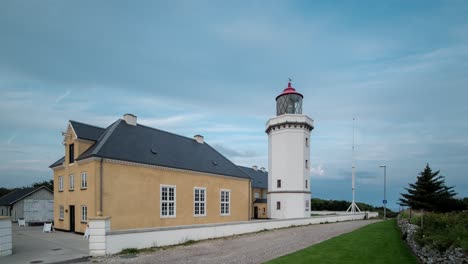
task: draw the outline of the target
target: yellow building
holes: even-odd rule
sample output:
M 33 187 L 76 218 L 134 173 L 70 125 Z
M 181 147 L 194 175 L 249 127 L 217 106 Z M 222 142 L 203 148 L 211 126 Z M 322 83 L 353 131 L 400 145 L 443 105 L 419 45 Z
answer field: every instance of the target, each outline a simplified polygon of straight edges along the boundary
M 192 139 L 138 124 L 136 115 L 127 114 L 106 128 L 101 128 L 69 120 L 67 131 L 63 133 L 64 157 L 50 166 L 54 173 L 54 223 L 56 229 L 78 232 L 85 232 L 88 218 L 98 216 L 111 216 L 111 230 L 202 224 L 241 221 L 249 220 L 252 216 L 253 200 L 252 194 L 259 199 L 264 196 L 263 190 L 257 196 L 258 190 L 251 187 L 252 181 L 250 175 L 234 164 L 204 141 L 203 137 L 198 135 Z
M 257 219 L 263 219 L 267 218 L 267 203 L 268 181 L 268 173 L 263 166 L 259 170 L 257 166 L 252 166 L 251 168 L 242 166 L 239 166 L 243 171 L 251 177 L 252 181 L 252 193 L 253 205 L 251 209 L 251 214 L 252 218 Z

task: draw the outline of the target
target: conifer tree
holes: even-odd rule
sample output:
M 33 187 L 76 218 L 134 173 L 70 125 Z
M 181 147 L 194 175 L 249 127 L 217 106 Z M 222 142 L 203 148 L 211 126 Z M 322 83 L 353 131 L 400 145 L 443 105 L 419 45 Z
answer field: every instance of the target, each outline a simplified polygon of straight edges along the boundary
M 432 172 L 432 171 L 428 163 L 424 170 L 420 172 L 416 182 L 409 184 L 409 188 L 404 188 L 407 190 L 407 194 L 401 194 L 402 198 L 399 199 L 399 204 L 405 206 L 409 206 L 414 209 L 422 209 L 430 211 L 448 211 L 452 206 L 454 198 L 453 198 L 456 194 L 453 189 L 455 187 L 447 187 L 443 176 L 439 176 L 440 171 Z

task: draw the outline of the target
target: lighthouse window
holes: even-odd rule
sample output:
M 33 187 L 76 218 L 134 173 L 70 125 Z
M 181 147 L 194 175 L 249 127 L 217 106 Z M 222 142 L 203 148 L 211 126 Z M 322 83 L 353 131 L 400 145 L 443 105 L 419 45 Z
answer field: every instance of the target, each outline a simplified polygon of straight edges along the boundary
M 307 139 L 306 137 L 305 142 L 306 147 L 309 147 L 308 137 Z
M 309 211 L 310 209 L 310 201 L 309 200 L 305 200 L 305 211 Z
M 308 186 L 308 180 L 305 180 L 305 187 L 307 190 Z
M 281 188 L 281 180 L 277 180 L 277 188 Z
M 280 210 L 281 208 L 281 202 L 279 201 L 278 200 L 276 204 L 277 206 L 277 210 Z
M 308 160 L 305 160 L 305 167 L 308 168 L 309 168 Z

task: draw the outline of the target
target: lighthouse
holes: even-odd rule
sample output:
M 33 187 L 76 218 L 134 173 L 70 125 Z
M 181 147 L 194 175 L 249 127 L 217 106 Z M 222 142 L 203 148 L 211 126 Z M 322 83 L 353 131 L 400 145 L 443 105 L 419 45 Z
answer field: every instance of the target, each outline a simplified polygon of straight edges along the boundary
M 311 196 L 310 187 L 310 135 L 313 128 L 313 120 L 309 117 L 302 114 L 302 107 L 303 95 L 296 91 L 289 81 L 288 86 L 281 94 L 276 97 L 276 116 L 268 120 L 266 127 L 266 132 L 268 135 L 268 153 L 269 163 L 267 203 L 268 205 L 268 217 L 277 219 L 298 218 L 310 217 L 310 200 Z

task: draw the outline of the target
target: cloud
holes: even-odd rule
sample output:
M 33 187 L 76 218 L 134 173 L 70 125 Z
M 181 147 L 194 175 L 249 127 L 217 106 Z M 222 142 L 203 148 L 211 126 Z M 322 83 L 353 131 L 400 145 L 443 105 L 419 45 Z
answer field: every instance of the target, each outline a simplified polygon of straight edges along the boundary
M 312 166 L 310 170 L 311 171 L 311 175 L 314 176 L 320 176 L 320 177 L 325 175 L 325 170 L 322 164 L 320 164 L 316 167 Z
M 252 150 L 235 150 L 229 147 L 225 146 L 221 144 L 213 144 L 213 148 L 215 149 L 224 155 L 225 155 L 230 158 L 236 158 L 240 157 L 241 158 L 248 158 L 257 157 L 258 155 L 259 154 Z
M 71 94 L 71 90 L 67 90 L 64 94 L 60 95 L 55 101 L 55 103 L 58 103 L 69 96 Z

